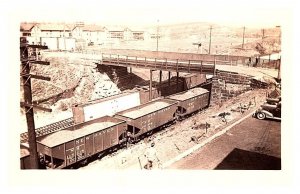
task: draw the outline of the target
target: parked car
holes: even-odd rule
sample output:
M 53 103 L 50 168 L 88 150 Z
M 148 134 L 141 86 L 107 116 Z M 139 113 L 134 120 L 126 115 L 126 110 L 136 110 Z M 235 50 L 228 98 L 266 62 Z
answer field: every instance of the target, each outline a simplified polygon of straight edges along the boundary
M 258 119 L 262 120 L 266 118 L 274 119 L 279 120 L 281 120 L 281 101 L 277 102 L 279 103 L 273 103 L 271 104 L 267 102 L 262 105 L 261 106 L 254 114 L 254 116 Z

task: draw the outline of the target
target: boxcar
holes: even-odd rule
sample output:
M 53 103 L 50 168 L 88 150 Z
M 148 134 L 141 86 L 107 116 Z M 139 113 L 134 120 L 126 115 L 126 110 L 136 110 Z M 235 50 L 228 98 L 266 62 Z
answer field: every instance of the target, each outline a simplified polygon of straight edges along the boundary
M 163 125 L 173 120 L 174 120 L 177 107 L 177 102 L 169 99 L 157 99 L 159 100 L 152 101 L 142 105 L 123 111 L 116 113 L 115 117 L 126 121 L 128 126 L 128 131 L 131 132 L 134 137 L 137 137 L 143 134 Z
M 67 166 L 71 165 L 89 157 L 95 154 L 99 153 L 116 145 L 120 143 L 122 140 L 127 128 L 125 121 L 115 118 L 109 116 L 105 116 L 100 118 L 76 125 L 72 127 L 41 137 L 37 139 L 37 149 L 39 153 L 43 154 L 45 163 L 49 165 L 46 165 L 51 168 L 63 168 Z
M 208 106 L 209 102 L 209 91 L 205 89 L 201 88 L 193 88 L 193 89 L 173 95 L 166 97 L 169 99 L 175 100 L 178 101 L 178 105 L 177 114 L 180 118 L 181 117 L 185 116 L 194 112 L 202 109 Z
M 204 74 L 186 74 L 181 76 L 184 80 L 184 90 L 186 90 L 196 87 L 205 82 L 206 82 L 206 75 Z
M 72 107 L 73 117 L 76 124 L 85 122 L 98 118 L 108 115 L 108 116 L 112 116 L 113 115 L 117 112 L 140 105 L 140 96 L 139 92 L 126 92 L 100 99 L 95 100 L 82 104 L 77 104 Z

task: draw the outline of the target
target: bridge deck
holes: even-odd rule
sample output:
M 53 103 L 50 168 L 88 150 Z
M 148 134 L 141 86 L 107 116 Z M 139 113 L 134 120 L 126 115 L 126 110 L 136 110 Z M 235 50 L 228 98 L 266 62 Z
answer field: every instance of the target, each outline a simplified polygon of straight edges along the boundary
M 163 59 L 140 57 L 123 55 L 107 54 L 102 54 L 102 61 L 99 63 L 105 65 L 120 66 L 140 68 L 143 68 L 155 70 L 173 71 L 180 72 L 194 73 L 209 74 L 214 74 L 215 70 L 215 61 L 192 60 L 185 60 Z

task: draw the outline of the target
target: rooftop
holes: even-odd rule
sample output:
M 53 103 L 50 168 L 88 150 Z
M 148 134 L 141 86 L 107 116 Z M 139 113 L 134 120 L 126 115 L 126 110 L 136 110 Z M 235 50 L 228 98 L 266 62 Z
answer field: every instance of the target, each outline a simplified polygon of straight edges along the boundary
M 86 25 L 82 28 L 84 32 L 85 31 L 92 31 L 96 32 L 97 31 L 104 32 L 105 31 L 105 27 L 97 25 Z

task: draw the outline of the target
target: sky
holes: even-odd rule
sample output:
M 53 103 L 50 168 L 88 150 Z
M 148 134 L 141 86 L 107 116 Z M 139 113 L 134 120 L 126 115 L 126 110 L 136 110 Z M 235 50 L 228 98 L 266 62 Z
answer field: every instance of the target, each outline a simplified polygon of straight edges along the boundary
M 168 24 L 191 22 L 210 22 L 233 26 L 266 27 L 271 27 L 281 25 L 291 18 L 294 5 L 296 1 L 288 0 L 231 0 L 205 0 L 207 1 L 199 0 L 146 0 L 101 0 L 95 1 L 91 0 L 61 1 L 63 0 L 42 1 L 28 0 L 25 2 L 23 1 L 16 4 L 11 1 L 4 1 L 2 7 L 8 7 L 7 11 L 10 18 L 23 21 L 53 21 L 68 22 L 83 21 L 87 23 L 135 25 L 141 26 L 148 25 L 156 25 L 158 20 L 161 25 Z

